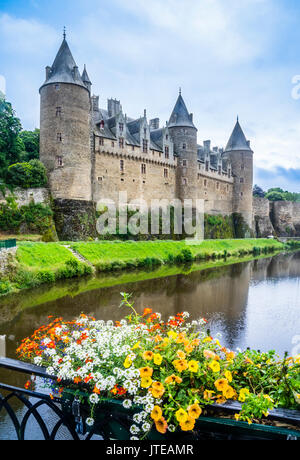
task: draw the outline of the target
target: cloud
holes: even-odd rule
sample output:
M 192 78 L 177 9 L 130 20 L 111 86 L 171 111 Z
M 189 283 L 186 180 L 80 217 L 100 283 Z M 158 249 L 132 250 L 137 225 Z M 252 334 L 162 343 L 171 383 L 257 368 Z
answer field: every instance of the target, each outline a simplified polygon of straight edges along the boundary
M 276 168 L 270 169 L 256 168 L 255 173 L 255 183 L 256 183 L 266 190 L 275 187 L 279 187 L 291 192 L 295 192 L 300 193 L 300 168 L 298 169 L 292 168 L 288 169 L 281 166 L 274 167 Z

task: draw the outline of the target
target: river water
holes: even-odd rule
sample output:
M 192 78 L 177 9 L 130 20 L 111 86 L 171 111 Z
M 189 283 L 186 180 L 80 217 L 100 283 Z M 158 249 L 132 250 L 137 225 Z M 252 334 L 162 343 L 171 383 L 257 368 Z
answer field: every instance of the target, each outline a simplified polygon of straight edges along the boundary
M 15 358 L 15 350 L 23 338 L 31 335 L 34 330 L 46 323 L 49 315 L 69 320 L 83 312 L 104 320 L 119 320 L 127 314 L 126 310 L 119 308 L 122 292 L 132 293 L 136 309 L 141 312 L 147 307 L 162 313 L 164 318 L 182 311 L 189 311 L 193 320 L 204 317 L 208 320 L 212 335 L 222 334 L 221 343 L 233 350 L 250 347 L 261 351 L 276 350 L 281 356 L 286 352 L 300 354 L 300 252 L 275 255 L 269 258 L 204 269 L 200 266 L 182 269 L 173 267 L 160 269 L 155 272 L 136 272 L 102 276 L 96 279 L 75 280 L 22 293 L 0 299 L 0 335 L 6 335 L 5 345 L 2 349 L 8 357 Z M 27 378 L 0 370 L 0 382 L 23 386 Z M 0 421 L 0 439 L 7 439 L 9 435 Z

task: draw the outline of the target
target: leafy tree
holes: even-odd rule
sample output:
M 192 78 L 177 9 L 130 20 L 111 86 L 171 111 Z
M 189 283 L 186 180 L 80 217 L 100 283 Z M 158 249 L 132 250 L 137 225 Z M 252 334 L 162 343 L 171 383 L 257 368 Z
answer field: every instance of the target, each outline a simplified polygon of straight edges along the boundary
M 20 187 L 26 189 L 31 188 L 35 188 L 44 187 L 47 183 L 46 169 L 42 163 L 38 160 L 32 160 L 28 162 L 18 163 L 9 166 L 8 171 L 6 177 L 6 182 L 10 185 L 16 187 Z
M 262 188 L 257 185 L 255 185 L 253 189 L 253 196 L 263 198 L 267 195 L 266 194 Z
M 20 134 L 20 139 L 23 141 L 24 145 L 25 154 L 23 158 L 21 159 L 26 162 L 27 162 L 34 159 L 39 159 L 39 150 L 40 130 L 38 129 L 33 130 L 35 131 L 22 131 Z
M 277 191 L 271 191 L 267 193 L 266 198 L 270 201 L 286 201 L 286 199 L 284 195 L 284 193 Z
M 8 166 L 19 161 L 25 149 L 24 143 L 19 136 L 22 128 L 20 120 L 16 116 L 11 104 L 4 99 L 0 98 L 0 177 L 4 178 Z

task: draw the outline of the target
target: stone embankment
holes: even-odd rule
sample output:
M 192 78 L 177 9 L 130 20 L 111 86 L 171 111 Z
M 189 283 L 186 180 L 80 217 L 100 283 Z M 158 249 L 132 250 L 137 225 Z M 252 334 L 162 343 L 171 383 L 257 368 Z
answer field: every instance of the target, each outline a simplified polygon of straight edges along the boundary
M 267 237 L 271 235 L 275 235 L 279 237 L 300 237 L 300 202 L 295 202 L 282 201 L 276 202 L 271 202 L 264 198 L 255 197 L 253 203 L 253 226 L 257 237 L 262 238 Z
M 0 278 L 4 276 L 6 273 L 10 264 L 14 261 L 14 257 L 16 253 L 17 249 L 17 247 L 13 248 L 0 250 Z

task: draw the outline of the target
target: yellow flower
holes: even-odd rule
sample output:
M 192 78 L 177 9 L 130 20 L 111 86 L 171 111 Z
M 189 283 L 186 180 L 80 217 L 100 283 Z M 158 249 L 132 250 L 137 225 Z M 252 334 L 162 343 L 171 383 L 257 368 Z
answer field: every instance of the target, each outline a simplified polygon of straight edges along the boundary
M 124 366 L 126 369 L 130 368 L 132 365 L 132 358 L 131 360 L 130 356 L 127 356 L 126 360 L 125 358 Z
M 175 360 L 173 363 L 174 366 L 176 370 L 180 373 L 188 369 L 188 362 L 185 360 Z
M 182 379 L 179 377 L 173 374 L 173 375 L 165 379 L 165 383 L 168 385 L 175 385 L 177 382 L 177 384 L 181 384 L 182 383 Z
M 296 356 L 294 359 L 294 361 L 296 364 L 300 364 L 300 355 Z
M 157 399 L 159 399 L 164 395 L 165 391 L 165 389 L 162 383 L 158 382 L 154 382 L 152 385 L 152 387 L 149 391 L 151 392 L 153 397 Z
M 163 358 L 160 354 L 154 354 L 154 364 L 160 366 L 162 364 Z
M 153 368 L 147 367 L 146 367 L 139 369 L 139 370 L 141 378 L 150 377 L 152 377 L 153 373 Z
M 228 380 L 226 379 L 220 379 L 215 382 L 215 387 L 216 387 L 218 391 L 222 391 L 223 392 L 228 386 Z
M 213 391 L 205 390 L 204 393 L 204 398 L 207 402 L 208 401 L 212 399 L 212 395 L 216 393 Z
M 177 338 L 176 343 L 180 344 L 185 342 L 186 338 L 184 337 L 186 337 L 185 333 L 180 333 Z
M 152 381 L 153 382 L 151 377 L 143 377 L 141 381 L 141 387 L 144 388 L 148 388 L 152 385 Z
M 234 359 L 236 355 L 234 352 L 228 352 L 226 355 L 226 357 L 227 361 L 231 361 L 234 360 Z
M 202 410 L 198 404 L 193 404 L 195 405 L 191 405 L 188 409 L 188 413 L 189 417 L 194 419 L 196 420 L 201 416 L 202 412 Z
M 149 351 L 145 351 L 143 354 L 143 359 L 146 360 L 150 361 L 152 360 L 154 355 L 153 352 Z
M 199 368 L 199 363 L 196 361 L 193 360 L 188 363 L 188 364 L 190 372 L 195 373 L 197 373 Z
M 240 402 L 245 402 L 246 400 L 246 396 L 250 394 L 250 391 L 247 389 L 245 388 L 240 390 L 239 399 Z
M 182 423 L 188 420 L 188 415 L 186 411 L 181 408 L 181 409 L 178 410 L 175 415 L 176 415 L 176 418 L 179 423 Z
M 131 348 L 133 349 L 131 350 L 135 350 L 139 348 L 140 348 L 140 346 L 141 342 L 139 342 Z
M 206 337 L 203 341 L 203 343 L 208 343 L 213 341 L 212 337 Z
M 233 379 L 232 374 L 230 371 L 226 370 L 225 372 L 225 376 L 229 383 L 231 383 Z
M 162 416 L 162 418 L 155 422 L 156 427 L 157 431 L 161 433 L 161 434 L 165 434 L 167 432 L 168 426 L 168 425 L 165 419 Z
M 182 431 L 186 432 L 187 431 L 191 431 L 193 430 L 195 426 L 195 422 L 197 422 L 192 417 L 188 417 L 185 421 L 180 423 L 180 428 L 181 426 Z
M 177 357 L 180 359 L 184 359 L 186 358 L 186 354 L 181 350 L 180 349 L 177 353 Z
M 155 406 L 151 414 L 151 418 L 155 421 L 157 421 L 161 419 L 163 414 L 163 413 L 160 407 L 159 406 Z
M 174 340 L 176 340 L 178 336 L 178 335 L 175 331 L 172 331 L 168 332 L 168 337 Z
M 185 347 L 185 350 L 187 354 L 191 354 L 193 352 L 194 348 L 192 345 L 193 344 L 188 343 Z
M 203 352 L 205 359 L 210 359 L 215 360 L 216 356 L 216 354 L 212 351 L 207 349 L 203 351 Z
M 241 414 L 235 414 L 235 417 L 236 421 L 239 421 L 241 416 L 239 415 Z
M 227 399 L 231 399 L 235 397 L 236 396 L 236 392 L 231 386 L 227 386 L 223 391 L 223 396 Z
M 218 362 L 215 360 L 211 362 L 209 366 L 214 373 L 219 373 L 220 371 L 220 366 L 219 362 Z

